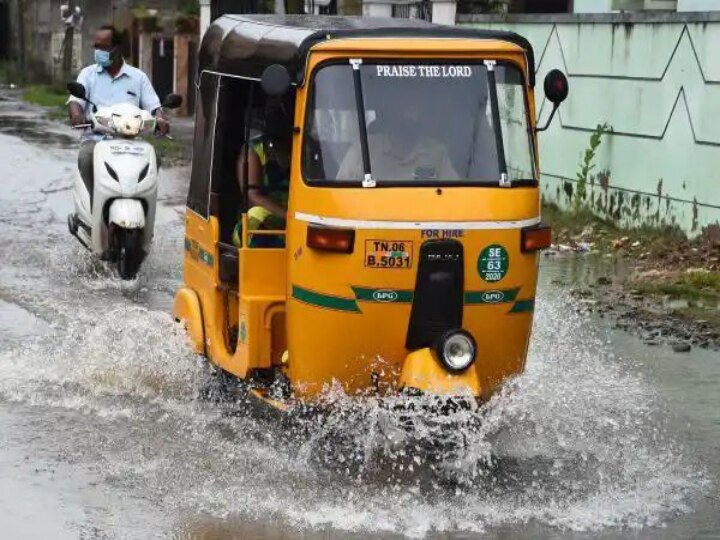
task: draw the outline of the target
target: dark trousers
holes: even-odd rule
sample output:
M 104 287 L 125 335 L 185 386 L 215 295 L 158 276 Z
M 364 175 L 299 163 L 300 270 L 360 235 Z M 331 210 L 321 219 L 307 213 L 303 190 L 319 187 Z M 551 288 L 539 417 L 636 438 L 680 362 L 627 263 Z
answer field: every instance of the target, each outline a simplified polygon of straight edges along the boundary
M 87 140 L 82 142 L 78 155 L 78 168 L 82 179 L 89 193 L 91 202 L 92 204 L 94 184 L 94 173 L 93 160 L 96 141 L 91 140 Z

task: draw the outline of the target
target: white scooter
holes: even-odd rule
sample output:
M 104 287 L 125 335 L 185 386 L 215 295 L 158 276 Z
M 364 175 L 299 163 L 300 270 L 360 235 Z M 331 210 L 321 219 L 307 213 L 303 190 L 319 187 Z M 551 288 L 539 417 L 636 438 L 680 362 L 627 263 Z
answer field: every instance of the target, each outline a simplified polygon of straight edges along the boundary
M 85 247 L 105 260 L 116 264 L 121 279 L 133 279 L 149 250 L 153 236 L 157 194 L 158 172 L 157 157 L 153 146 L 140 138 L 155 131 L 157 121 L 150 113 L 128 103 L 98 108 L 86 98 L 85 88 L 79 82 L 68 83 L 69 94 L 86 101 L 92 106 L 90 123 L 74 126 L 76 128 L 89 128 L 105 137 L 94 146 L 92 189 L 87 186 L 78 170 L 75 175 L 73 193 L 75 212 L 67 217 L 70 232 Z M 171 93 L 162 106 L 166 108 L 177 108 L 183 99 Z

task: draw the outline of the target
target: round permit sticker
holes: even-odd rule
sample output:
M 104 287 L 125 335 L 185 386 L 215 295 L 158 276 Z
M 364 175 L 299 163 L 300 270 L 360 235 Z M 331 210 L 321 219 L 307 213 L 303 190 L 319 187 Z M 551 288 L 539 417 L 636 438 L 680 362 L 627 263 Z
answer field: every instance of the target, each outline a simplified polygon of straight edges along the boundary
M 478 259 L 478 271 L 481 278 L 488 282 L 496 282 L 502 280 L 507 273 L 509 266 L 509 257 L 505 247 L 495 244 L 486 247 L 482 250 Z

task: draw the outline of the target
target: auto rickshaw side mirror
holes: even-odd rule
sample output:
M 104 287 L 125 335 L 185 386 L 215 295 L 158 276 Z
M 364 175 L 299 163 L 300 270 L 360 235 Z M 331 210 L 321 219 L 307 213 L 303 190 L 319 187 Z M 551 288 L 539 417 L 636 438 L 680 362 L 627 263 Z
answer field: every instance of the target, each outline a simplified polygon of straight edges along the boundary
M 560 105 L 567 97 L 569 90 L 568 82 L 566 77 L 563 72 L 557 69 L 554 69 L 548 72 L 544 80 L 544 90 L 546 98 L 553 104 L 553 108 L 548 119 L 546 124 L 541 128 L 536 128 L 536 132 L 540 132 L 546 130 L 549 126 L 556 112 Z
M 291 78 L 289 72 L 284 66 L 278 64 L 274 64 L 267 67 L 264 71 L 261 78 L 261 86 L 264 92 L 270 96 L 279 97 L 287 93 L 291 85 Z
M 182 102 L 182 96 L 172 93 L 167 95 L 162 105 L 164 108 L 171 109 L 175 109 L 181 106 Z

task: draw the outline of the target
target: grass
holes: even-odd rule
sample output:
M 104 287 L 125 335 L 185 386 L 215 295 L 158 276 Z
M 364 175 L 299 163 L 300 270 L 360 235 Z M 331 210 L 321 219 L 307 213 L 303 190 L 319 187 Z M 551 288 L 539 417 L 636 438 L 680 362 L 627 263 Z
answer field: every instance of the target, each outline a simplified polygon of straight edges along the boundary
M 67 92 L 61 92 L 52 88 L 53 87 L 42 85 L 34 85 L 26 88 L 23 94 L 23 98 L 26 102 L 50 108 L 57 108 L 65 106 L 68 96 Z
M 181 142 L 175 139 L 171 140 L 163 137 L 159 138 L 155 137 L 148 137 L 146 140 L 152 144 L 161 160 L 167 165 L 168 165 L 189 160 L 188 152 L 185 145 Z
M 689 286 L 710 292 L 720 295 L 720 272 L 706 271 L 689 271 L 684 274 L 683 279 Z
M 620 227 L 616 223 L 599 217 L 586 207 L 575 210 L 563 210 L 553 203 L 544 203 L 542 207 L 543 220 L 553 228 L 553 241 L 560 243 L 572 243 L 588 228 L 592 229 L 591 239 L 595 244 L 595 248 L 602 252 L 612 251 L 612 240 L 626 238 L 625 246 L 630 245 L 637 241 L 641 242 L 643 250 L 652 252 L 659 251 L 666 251 L 669 246 L 687 242 L 687 238 L 679 228 L 670 226 L 656 227 L 647 225 L 631 228 Z
M 644 294 L 656 294 L 668 296 L 672 299 L 681 299 L 693 302 L 702 300 L 717 304 L 720 300 L 720 272 L 708 271 L 687 271 L 678 278 L 671 282 L 649 283 L 635 283 L 635 289 Z
M 68 97 L 67 93 L 46 85 L 33 85 L 26 88 L 23 94 L 23 100 L 29 103 L 47 108 L 47 116 L 52 120 L 63 120 L 67 119 L 67 113 L 66 102 Z
M 564 210 L 552 203 L 544 203 L 542 209 L 543 221 L 551 225 L 554 231 L 562 232 L 568 236 L 575 236 L 580 234 L 586 227 L 591 226 L 597 230 L 616 231 L 620 230 L 611 222 L 604 220 L 595 215 L 592 211 L 586 208 L 581 208 L 576 211 L 568 210 Z

